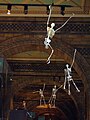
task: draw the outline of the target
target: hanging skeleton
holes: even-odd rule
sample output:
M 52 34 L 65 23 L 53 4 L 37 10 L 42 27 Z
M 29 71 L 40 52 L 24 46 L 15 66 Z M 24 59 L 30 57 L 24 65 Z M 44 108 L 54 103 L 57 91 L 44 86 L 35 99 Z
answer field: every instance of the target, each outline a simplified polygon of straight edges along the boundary
M 41 89 L 38 91 L 32 92 L 35 93 L 39 92 L 40 96 L 40 107 L 42 104 L 42 100 L 45 106 L 45 104 L 46 104 L 43 92 L 44 92 L 45 87 L 45 83 L 43 86 L 43 89 Z
M 50 103 L 51 107 L 55 107 L 56 95 L 57 91 L 64 85 L 62 85 L 58 88 L 57 89 L 55 84 L 52 90 L 52 94 L 49 100 L 49 105 Z
M 68 66 L 70 65 L 66 64 L 66 69 L 64 69 L 65 75 L 64 88 L 65 90 L 66 88 L 66 81 L 68 84 L 68 94 L 71 95 L 70 86 L 70 84 L 71 80 L 73 84 L 78 92 L 80 92 L 80 91 L 76 85 L 71 75 L 72 70 L 71 72 L 71 70 L 75 60 L 76 50 L 75 48 L 75 50 L 72 63 L 70 67 Z
M 69 20 L 74 16 L 74 14 L 70 17 L 69 18 L 62 26 L 55 30 L 54 31 L 55 23 L 51 23 L 51 27 L 48 26 L 49 24 L 50 19 L 52 10 L 51 4 L 49 7 L 50 11 L 47 22 L 47 37 L 45 39 L 44 44 L 46 49 L 50 48 L 51 50 L 51 52 L 47 60 L 47 64 L 51 63 L 50 62 L 50 58 L 52 57 L 54 50 L 50 44 L 51 40 L 57 31 L 64 27 Z

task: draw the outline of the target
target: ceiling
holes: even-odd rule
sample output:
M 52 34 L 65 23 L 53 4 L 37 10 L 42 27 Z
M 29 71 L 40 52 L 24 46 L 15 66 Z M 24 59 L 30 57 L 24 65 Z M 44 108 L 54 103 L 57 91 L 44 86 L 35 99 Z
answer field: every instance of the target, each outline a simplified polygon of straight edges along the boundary
M 0 2 L 2 3 L 6 3 L 17 4 L 53 4 L 51 3 L 58 4 L 68 4 L 76 6 L 81 6 L 81 8 L 84 4 L 85 0 L 3 0 L 5 1 L 1 0 Z
M 54 3 L 54 5 L 66 5 L 68 6 L 69 5 L 73 7 L 66 7 L 65 9 L 65 13 L 70 14 L 74 12 L 74 13 L 78 15 L 79 13 L 79 15 L 82 14 L 88 15 L 90 12 L 90 1 L 88 0 L 3 0 L 5 1 L 1 0 L 0 1 L 0 3 L 13 4 L 18 4 L 14 6 L 12 6 L 12 10 L 11 13 L 14 14 L 23 14 L 24 8 L 25 7 L 21 5 L 22 4 L 30 4 L 28 5 L 32 4 L 32 5 L 28 7 L 28 14 L 34 14 L 32 15 L 42 14 L 46 14 L 46 7 L 44 6 L 38 6 L 39 5 L 46 5 Z M 0 13 L 6 14 L 7 10 L 7 6 L 1 5 L 0 8 Z M 53 9 L 52 14 L 58 14 L 56 13 L 60 14 L 60 7 L 58 7 L 54 6 Z M 37 4 L 37 6 L 36 6 L 33 5 Z M 20 6 L 19 5 L 20 3 Z

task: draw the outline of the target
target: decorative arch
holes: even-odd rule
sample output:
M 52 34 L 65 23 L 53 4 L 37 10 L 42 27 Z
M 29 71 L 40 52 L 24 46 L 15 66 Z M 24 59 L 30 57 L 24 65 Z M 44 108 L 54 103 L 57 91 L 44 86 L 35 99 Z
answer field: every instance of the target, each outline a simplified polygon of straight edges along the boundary
M 39 37 L 37 37 L 37 35 L 32 37 L 31 36 L 27 37 L 28 36 L 24 37 L 25 36 L 15 37 L 13 40 L 13 44 L 10 42 L 12 42 L 12 38 L 10 41 L 9 39 L 9 44 L 10 44 L 12 45 L 7 46 L 3 46 L 3 48 L 0 54 L 2 54 L 7 58 L 18 53 L 24 52 L 29 50 L 33 50 L 44 51 L 49 53 L 50 51 L 51 50 L 47 50 L 45 49 L 43 44 L 44 38 L 43 36 Z M 86 68 L 87 70 L 89 65 L 88 64 L 82 55 L 78 52 L 77 53 L 75 61 L 73 68 L 75 69 L 79 76 L 82 80 L 84 85 L 84 89 L 88 99 L 89 97 L 89 88 L 88 86 L 89 82 L 89 78 L 90 80 L 88 73 L 86 72 Z M 54 54 L 59 56 L 60 58 L 62 57 L 67 63 L 71 64 L 73 56 L 74 50 L 74 48 L 68 44 L 61 40 L 56 38 L 54 38 L 51 44 L 55 51 Z M 6 41 L 5 41 L 6 43 L 8 42 Z M 87 107 L 89 107 L 88 105 Z M 87 114 L 89 114 L 88 112 Z
M 0 44 L 4 47 L 3 48 L 0 54 L 2 54 L 7 58 L 18 53 L 24 52 L 26 51 L 33 50 L 44 51 L 48 53 L 51 51 L 46 49 L 45 48 L 43 43 L 44 39 L 44 37 L 43 36 L 33 35 L 24 35 L 20 36 L 17 36 L 13 38 L 7 40 L 2 44 L 4 45 Z M 56 38 L 54 38 L 51 44 L 52 44 L 53 47 L 55 51 L 54 54 L 59 56 L 59 57 L 64 59 L 67 63 L 71 64 L 73 56 L 74 50 L 74 48 L 68 44 L 61 40 Z M 88 75 L 86 72 L 86 68 L 87 70 L 89 65 L 88 64 L 82 55 L 78 52 L 77 53 L 76 58 L 73 68 L 74 66 L 74 68 L 77 72 L 79 76 L 83 81 L 85 88 L 86 90 L 88 87 L 88 83 L 87 79 Z M 8 45 L 9 43 L 9 47 Z

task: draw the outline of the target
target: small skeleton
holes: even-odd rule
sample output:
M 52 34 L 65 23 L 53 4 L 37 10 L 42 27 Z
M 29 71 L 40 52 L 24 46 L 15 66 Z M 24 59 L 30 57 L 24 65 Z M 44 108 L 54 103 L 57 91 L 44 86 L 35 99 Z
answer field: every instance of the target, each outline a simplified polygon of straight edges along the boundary
M 26 103 L 27 102 L 23 101 L 23 108 L 26 109 Z
M 51 63 L 50 62 L 50 58 L 52 57 L 54 50 L 50 44 L 51 40 L 57 31 L 64 27 L 69 20 L 75 15 L 73 13 L 71 17 L 69 17 L 69 18 L 62 26 L 55 30 L 54 31 L 55 23 L 51 23 L 51 27 L 48 26 L 49 24 L 50 19 L 51 15 L 52 8 L 51 5 L 49 7 L 50 11 L 47 22 L 47 37 L 45 39 L 44 44 L 46 49 L 48 49 L 50 46 L 51 52 L 51 53 L 48 58 L 47 60 L 47 64 Z
M 70 84 L 71 80 L 73 84 L 78 92 L 80 92 L 80 91 L 76 85 L 71 75 L 72 70 L 71 72 L 71 70 L 75 60 L 76 50 L 76 48 L 74 54 L 74 55 L 72 63 L 70 67 L 68 66 L 70 65 L 66 64 L 66 69 L 64 69 L 65 75 L 64 88 L 65 90 L 66 88 L 66 82 L 68 82 L 68 94 L 71 95 L 70 86 Z
M 64 85 L 62 85 L 58 88 L 57 89 L 55 84 L 52 90 L 52 94 L 49 100 L 49 104 L 54 107 L 55 107 L 56 95 L 57 91 Z
M 42 100 L 45 106 L 45 104 L 46 104 L 43 92 L 44 92 L 45 87 L 45 83 L 43 86 L 43 89 L 41 89 L 38 91 L 32 92 L 34 93 L 39 92 L 40 96 L 40 107 L 42 104 Z

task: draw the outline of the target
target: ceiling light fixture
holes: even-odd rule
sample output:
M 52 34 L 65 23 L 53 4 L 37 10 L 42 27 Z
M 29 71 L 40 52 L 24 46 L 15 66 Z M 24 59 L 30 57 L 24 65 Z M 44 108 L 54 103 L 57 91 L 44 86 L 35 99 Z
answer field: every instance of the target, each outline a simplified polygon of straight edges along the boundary
M 24 14 L 27 14 L 28 12 L 28 5 L 24 5 Z
M 10 4 L 8 4 L 7 9 L 7 14 L 10 15 L 11 13 L 11 9 L 12 5 Z
M 49 6 L 47 6 L 47 11 L 46 12 L 48 16 L 49 14 L 49 10 L 50 12 Z
M 64 17 L 65 13 L 65 6 L 61 6 L 61 15 L 63 15 Z

